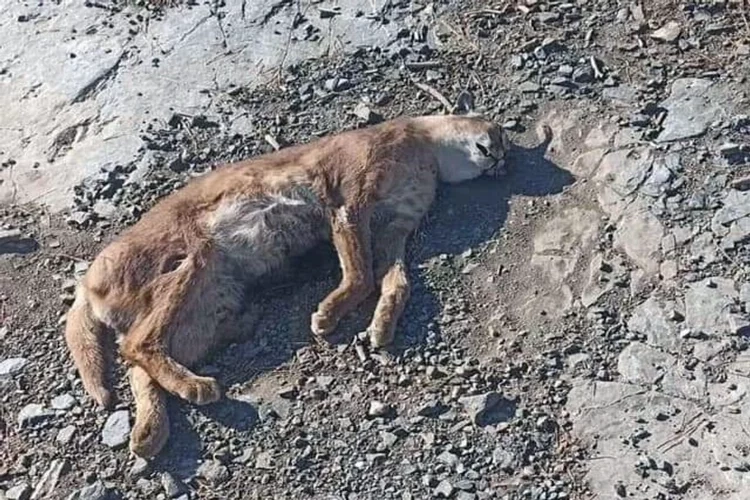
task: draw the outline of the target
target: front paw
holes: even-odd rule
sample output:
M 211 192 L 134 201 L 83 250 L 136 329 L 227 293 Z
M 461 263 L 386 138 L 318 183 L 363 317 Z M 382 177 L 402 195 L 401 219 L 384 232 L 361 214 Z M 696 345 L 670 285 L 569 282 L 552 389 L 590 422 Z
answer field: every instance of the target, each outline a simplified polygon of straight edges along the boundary
M 147 421 L 136 421 L 130 436 L 130 450 L 136 455 L 143 458 L 152 458 L 160 452 L 168 440 L 169 434 L 169 422 L 166 414 L 151 415 L 151 419 Z
M 317 336 L 325 336 L 329 334 L 334 330 L 336 326 L 336 322 L 331 318 L 327 315 L 320 312 L 314 312 L 311 317 L 311 331 Z
M 178 391 L 179 396 L 192 403 L 198 405 L 206 405 L 218 401 L 221 397 L 221 389 L 216 379 L 209 377 L 190 377 Z
M 384 348 L 392 344 L 394 336 L 394 332 L 390 329 L 386 328 L 379 328 L 370 326 L 366 331 L 370 344 L 373 348 Z

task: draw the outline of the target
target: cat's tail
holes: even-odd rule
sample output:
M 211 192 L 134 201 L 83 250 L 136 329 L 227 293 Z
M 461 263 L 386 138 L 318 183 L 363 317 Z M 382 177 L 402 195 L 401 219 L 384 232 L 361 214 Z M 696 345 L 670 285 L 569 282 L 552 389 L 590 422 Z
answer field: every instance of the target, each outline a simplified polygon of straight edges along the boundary
M 67 319 L 65 331 L 65 339 L 86 391 L 98 404 L 106 408 L 112 407 L 115 401 L 108 379 L 110 361 L 113 359 L 114 341 L 111 330 L 95 314 L 91 302 L 93 291 L 86 287 L 85 281 L 77 286 L 75 300 L 67 315 Z

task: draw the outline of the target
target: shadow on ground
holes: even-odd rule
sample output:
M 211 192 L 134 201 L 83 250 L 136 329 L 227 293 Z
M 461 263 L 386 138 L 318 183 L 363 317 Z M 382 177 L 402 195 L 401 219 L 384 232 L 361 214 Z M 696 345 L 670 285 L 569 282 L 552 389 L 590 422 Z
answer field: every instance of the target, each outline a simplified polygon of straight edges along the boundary
M 482 178 L 456 185 L 441 186 L 433 209 L 410 244 L 408 255 L 412 294 L 399 326 L 393 352 L 395 356 L 425 340 L 430 322 L 440 313 L 441 307 L 438 298 L 425 282 L 418 265 L 428 259 L 444 254 L 459 254 L 493 238 L 506 222 L 512 196 L 547 196 L 559 193 L 575 179 L 571 174 L 545 158 L 547 143 L 531 148 L 514 147 L 508 154 L 509 175 L 499 179 Z M 200 373 L 215 372 L 224 386 L 251 383 L 260 373 L 269 372 L 299 355 L 302 349 L 310 346 L 309 317 L 326 294 L 335 287 L 340 276 L 334 251 L 327 246 L 315 249 L 293 266 L 293 279 L 273 286 L 263 292 L 262 303 L 263 315 L 254 331 L 248 331 L 245 342 L 231 345 L 218 353 Z M 189 420 L 191 412 L 200 412 L 217 424 L 240 432 L 250 430 L 259 420 L 259 409 L 252 399 L 225 398 L 212 406 L 187 408 L 181 401 L 170 401 L 171 435 L 169 443 L 154 465 L 182 477 L 193 476 L 201 455 L 201 438 Z M 354 336 L 366 327 L 376 301 L 374 296 L 342 323 L 329 340 L 332 347 L 351 342 Z M 316 354 L 308 351 L 309 359 L 303 359 L 306 369 L 314 371 Z

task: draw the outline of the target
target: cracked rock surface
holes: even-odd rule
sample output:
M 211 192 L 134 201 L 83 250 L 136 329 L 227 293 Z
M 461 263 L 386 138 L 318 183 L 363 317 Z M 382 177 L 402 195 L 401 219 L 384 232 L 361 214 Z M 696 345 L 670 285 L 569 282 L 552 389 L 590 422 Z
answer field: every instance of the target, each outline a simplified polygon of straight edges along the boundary
M 750 38 L 742 2 L 732 0 L 520 2 L 321 1 L 179 2 L 156 10 L 142 1 L 10 3 L 0 23 L 0 104 L 0 499 L 210 498 L 339 499 L 746 499 L 750 490 L 750 395 L 749 318 L 750 164 Z M 509 177 L 441 188 L 433 211 L 409 244 L 408 268 L 413 290 L 391 353 L 371 352 L 357 340 L 374 306 L 370 302 L 344 321 L 328 345 L 310 342 L 309 314 L 341 277 L 331 248 L 320 248 L 296 262 L 292 273 L 249 305 L 247 315 L 237 319 L 239 339 L 208 360 L 198 373 L 216 376 L 227 390 L 223 401 L 200 408 L 170 399 L 171 438 L 163 453 L 150 462 L 127 452 L 133 404 L 121 365 L 114 376 L 121 405 L 109 412 L 95 407 L 85 393 L 62 340 L 63 319 L 79 279 L 96 253 L 164 195 L 224 163 L 402 115 L 443 113 L 469 106 L 505 126 L 515 145 L 508 155 Z M 549 125 L 554 135 L 546 150 L 536 133 L 540 122 Z

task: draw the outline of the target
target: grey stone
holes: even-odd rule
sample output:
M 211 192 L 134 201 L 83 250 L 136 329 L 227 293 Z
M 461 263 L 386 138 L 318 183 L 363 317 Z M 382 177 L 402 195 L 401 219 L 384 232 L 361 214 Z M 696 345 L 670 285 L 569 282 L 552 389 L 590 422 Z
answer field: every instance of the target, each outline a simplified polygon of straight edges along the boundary
M 664 194 L 668 188 L 673 175 L 670 169 L 669 170 L 663 161 L 657 160 L 654 163 L 650 174 L 641 187 L 640 192 L 648 196 L 654 197 L 658 197 Z
M 735 305 L 739 299 L 739 294 L 732 280 L 719 277 L 712 277 L 689 285 L 685 293 L 685 309 L 686 325 L 695 332 L 700 332 L 710 336 L 736 335 L 747 331 L 750 326 L 750 322 L 745 315 L 735 311 Z
M 383 120 L 382 116 L 371 109 L 370 107 L 363 103 L 358 103 L 353 110 L 353 114 L 362 120 L 366 124 L 373 124 L 378 123 Z
M 603 146 L 583 153 L 576 158 L 571 167 L 571 171 L 574 175 L 584 177 L 589 177 L 599 166 L 603 158 L 607 151 Z
M 146 474 L 149 470 L 150 466 L 149 462 L 145 459 L 141 457 L 136 457 L 133 463 L 129 472 L 132 477 L 140 477 Z
M 573 80 L 578 83 L 589 83 L 594 81 L 595 77 L 593 70 L 588 66 L 582 66 L 575 69 L 572 75 Z
M 537 14 L 537 17 L 541 22 L 546 23 L 550 23 L 556 21 L 560 18 L 559 14 L 555 12 L 541 12 Z
M 521 83 L 518 87 L 519 92 L 524 93 L 535 93 L 541 90 L 541 86 L 533 82 L 528 81 Z
M 515 454 L 501 447 L 498 447 L 493 451 L 492 458 L 493 463 L 501 469 L 509 473 L 513 471 L 517 465 L 517 459 Z
M 121 447 L 128 443 L 131 428 L 128 410 L 119 410 L 112 413 L 107 419 L 102 429 L 101 438 L 102 443 L 111 448 L 116 449 Z
M 569 285 L 571 278 L 577 267 L 596 240 L 601 220 L 600 214 L 596 211 L 571 208 L 550 220 L 534 236 L 534 252 L 531 259 L 531 265 L 537 270 L 537 280 L 547 285 L 549 292 L 528 296 L 528 305 L 543 309 L 548 316 L 559 317 L 573 306 L 573 293 Z M 529 290 L 530 295 L 534 292 Z
M 380 433 L 381 441 L 383 445 L 386 449 L 390 449 L 397 442 L 399 438 L 396 434 L 389 432 L 384 431 Z
M 750 217 L 745 217 L 738 220 L 731 224 L 729 231 L 726 236 L 721 241 L 721 247 L 726 250 L 735 248 L 739 244 L 746 242 L 750 237 Z
M 255 462 L 255 468 L 265 470 L 273 470 L 275 467 L 274 460 L 269 452 L 261 452 L 257 454 Z
M 0 377 L 12 377 L 16 375 L 21 373 L 28 364 L 28 359 L 19 357 L 17 358 L 7 358 L 0 362 Z
M 17 417 L 17 421 L 20 427 L 34 427 L 42 424 L 47 421 L 55 415 L 53 411 L 46 409 L 42 404 L 30 403 L 21 409 Z
M 111 496 L 108 490 L 102 481 L 100 480 L 80 489 L 67 497 L 67 500 L 108 500 Z
M 93 207 L 93 211 L 99 218 L 104 219 L 110 219 L 117 214 L 118 210 L 117 206 L 110 200 L 99 199 L 95 203 Z
M 55 459 L 53 461 L 37 483 L 31 496 L 31 500 L 43 499 L 51 497 L 55 494 L 57 485 L 61 476 L 69 470 L 70 466 L 66 459 Z
M 75 398 L 69 394 L 63 394 L 53 398 L 50 404 L 53 409 L 60 410 L 68 410 L 75 406 L 76 402 Z
M 10 488 L 5 491 L 5 498 L 8 500 L 29 500 L 32 491 L 30 486 L 26 483 L 21 483 L 17 485 Z
M 90 222 L 91 218 L 91 213 L 87 211 L 78 210 L 70 213 L 70 214 L 67 218 L 67 223 L 74 227 L 84 227 Z
M 496 392 L 490 392 L 479 395 L 460 397 L 459 402 L 474 423 L 481 426 L 491 424 L 508 421 L 515 414 L 515 403 Z
M 69 443 L 73 437 L 77 429 L 74 425 L 69 425 L 62 428 L 58 433 L 55 439 L 60 444 L 64 445 Z
M 186 488 L 184 484 L 168 472 L 161 473 L 160 479 L 163 489 L 166 495 L 170 498 L 174 498 L 178 496 L 184 492 Z
M 374 418 L 387 416 L 392 409 L 386 404 L 375 400 L 370 402 L 370 405 L 368 409 L 368 416 Z
M 454 487 L 449 480 L 442 480 L 437 486 L 434 491 L 434 496 L 440 498 L 450 498 L 454 491 Z
M 729 190 L 722 201 L 722 207 L 715 214 L 712 220 L 712 228 L 715 232 L 719 232 L 718 225 L 726 226 L 742 218 L 750 216 L 750 191 L 745 191 Z
M 708 79 L 688 78 L 676 79 L 672 84 L 670 96 L 659 105 L 667 110 L 667 115 L 662 124 L 663 129 L 657 138 L 657 142 L 670 142 L 699 136 L 705 133 L 710 125 L 722 117 L 731 114 L 736 106 L 735 94 L 724 84 L 715 83 Z
M 223 465 L 217 460 L 207 460 L 200 465 L 196 471 L 197 475 L 206 479 L 215 485 L 223 484 L 229 477 L 229 471 L 227 467 Z
M 666 42 L 673 42 L 678 39 L 681 33 L 681 28 L 680 24 L 674 21 L 669 21 L 660 28 L 651 33 L 651 38 L 661 41 Z
M 725 157 L 730 157 L 736 155 L 740 150 L 740 145 L 735 143 L 725 143 L 720 146 L 719 149 L 720 154 Z
M 446 451 L 441 453 L 441 454 L 437 456 L 437 460 L 441 463 L 445 464 L 451 468 L 455 468 L 459 462 L 459 457 L 452 453 Z
M 589 264 L 588 276 L 581 295 L 581 304 L 585 307 L 589 307 L 594 304 L 605 294 L 614 288 L 616 281 L 616 277 L 621 275 L 624 271 L 623 267 L 618 264 L 613 265 L 605 263 L 601 253 L 597 253 L 591 260 Z M 602 272 L 602 267 L 611 265 L 611 269 L 606 273 Z M 600 279 L 605 273 L 608 279 L 605 282 Z
M 732 190 L 728 192 L 723 200 L 723 206 L 714 215 L 711 225 L 712 232 L 716 235 L 722 238 L 721 245 L 723 249 L 730 249 L 750 238 L 750 191 L 740 191 Z

